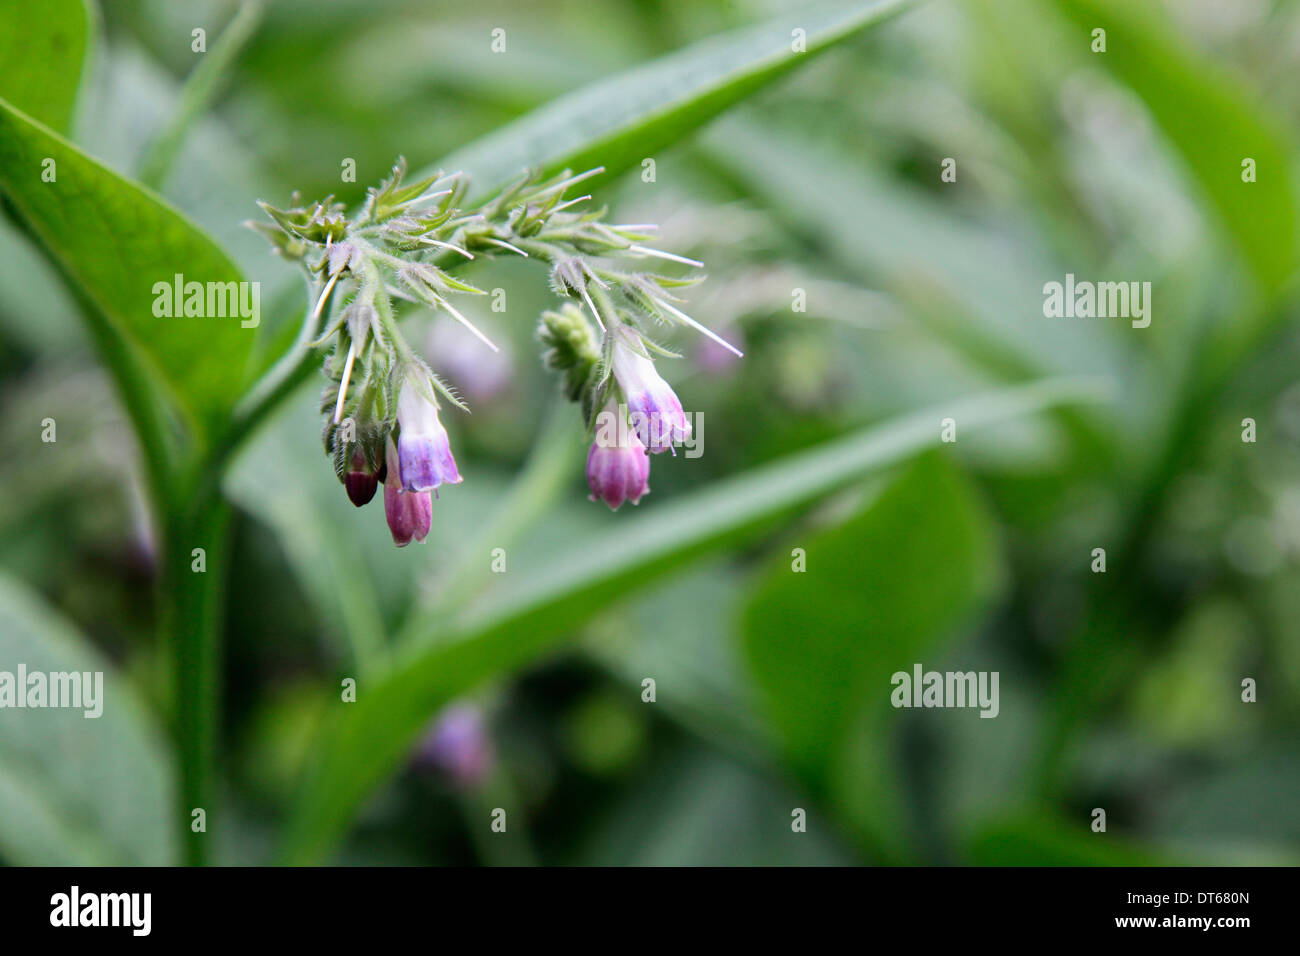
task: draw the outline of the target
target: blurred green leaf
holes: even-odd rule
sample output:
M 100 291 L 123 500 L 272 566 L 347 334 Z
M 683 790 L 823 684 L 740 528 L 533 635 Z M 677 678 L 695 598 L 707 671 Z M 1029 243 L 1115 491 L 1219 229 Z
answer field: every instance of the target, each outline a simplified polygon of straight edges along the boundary
M 0 189 L 70 282 L 94 308 L 91 318 L 102 348 L 144 368 L 149 379 L 164 386 L 179 412 L 202 434 L 219 426 L 242 390 L 255 329 L 242 327 L 238 314 L 224 318 L 186 317 L 159 318 L 154 315 L 155 283 L 173 284 L 178 273 L 188 282 L 240 282 L 241 273 L 209 237 L 154 194 L 112 172 L 55 133 L 0 100 Z M 43 182 L 42 173 L 46 158 L 55 161 L 56 181 Z
M 796 234 L 812 237 L 851 278 L 885 288 L 910 306 L 909 317 L 932 326 L 936 336 L 1004 381 L 1064 373 L 1116 374 L 1131 362 L 1111 328 L 1042 320 L 1042 282 L 1060 269 L 1037 242 L 1003 222 L 975 222 L 908 183 L 884 177 L 850 157 L 834 153 L 824 144 L 810 145 L 797 129 L 776 129 L 739 115 L 723 120 L 704 140 L 711 158 L 733 172 Z M 790 183 L 817 183 L 816 190 L 791 190 Z
M 0 576 L 0 670 L 15 674 L 22 663 L 28 672 L 103 672 L 101 716 L 89 719 L 82 708 L 0 709 L 0 853 L 8 863 L 24 865 L 164 865 L 175 862 L 173 776 L 165 745 L 128 683 L 116 677 L 103 657 L 50 608 L 18 582 Z
M 992 528 L 983 508 L 960 475 L 940 457 L 931 454 L 911 465 L 859 514 L 838 527 L 791 541 L 805 551 L 806 571 L 795 573 L 788 553 L 782 555 L 758 585 L 744 616 L 743 637 L 749 662 L 790 761 L 816 791 L 849 812 L 877 849 L 898 853 L 904 833 L 896 769 L 883 742 L 898 715 L 890 708 L 891 674 L 927 660 L 942 639 L 991 592 L 999 566 Z M 864 743 L 874 759 L 862 760 Z
M 43 0 L 36 11 L 27 0 L 0 0 L 0 96 L 56 130 L 66 133 L 70 128 L 83 69 L 92 41 L 93 19 L 86 0 Z
M 768 761 L 768 735 L 755 706 L 754 695 L 733 637 L 734 626 L 749 585 L 748 576 L 735 566 L 732 556 L 723 553 L 712 560 L 692 564 L 645 591 L 626 611 L 612 611 L 595 626 L 585 649 L 612 672 L 616 679 L 638 687 L 644 678 L 652 674 L 659 685 L 672 690 L 657 697 L 657 709 L 699 738 L 752 762 Z
M 1154 5 L 1115 0 L 1060 0 L 1060 5 L 1080 29 L 1079 44 L 1087 45 L 1092 29 L 1106 29 L 1107 51 L 1094 57 L 1097 66 L 1109 70 L 1146 102 L 1148 109 L 1204 190 L 1205 196 L 1240 249 L 1259 283 L 1271 293 L 1293 276 L 1297 268 L 1297 192 L 1294 180 L 1294 148 L 1280 123 L 1259 106 L 1259 95 L 1206 57 L 1197 54 L 1179 39 L 1179 31 Z M 1257 181 L 1242 182 L 1242 161 L 1249 156 L 1257 163 Z
M 1151 802 L 1149 828 L 1159 838 L 1195 849 L 1201 855 L 1224 865 L 1300 865 L 1300 821 L 1296 813 L 1296 795 L 1300 793 L 1300 752 L 1293 738 L 1268 741 L 1246 753 L 1246 747 L 1233 748 L 1236 759 L 1197 769 L 1182 779 L 1171 780 L 1160 801 Z
M 990 822 L 976 832 L 968 845 L 969 863 L 979 866 L 1111 866 L 1130 867 L 1188 865 L 1190 861 L 1176 859 L 1134 844 L 1127 838 L 1112 832 L 1095 833 L 1090 829 L 1091 816 L 1082 816 L 1073 826 L 1050 814 L 1027 813 Z
M 706 751 L 678 753 L 650 768 L 639 785 L 629 789 L 627 798 L 589 828 L 575 864 L 601 866 L 849 866 L 856 861 L 834 830 L 810 811 L 807 832 L 792 831 L 792 809 L 804 802 L 803 797 L 765 776 Z
M 359 688 L 357 702 L 340 706 L 330 718 L 292 819 L 283 856 L 294 863 L 317 861 L 331 849 L 363 801 L 398 765 L 431 715 L 455 697 L 499 675 L 524 667 L 580 633 L 581 625 L 596 610 L 693 559 L 771 527 L 782 516 L 870 472 L 898 463 L 938 441 L 940 418 L 955 415 L 969 434 L 982 425 L 1033 413 L 1058 403 L 1098 397 L 1094 386 L 1076 379 L 1043 382 L 981 395 L 938 409 L 928 409 L 878 425 L 760 468 L 631 517 L 614 532 L 570 540 L 564 552 L 538 568 L 512 570 L 508 586 L 498 586 L 456 618 L 418 617 L 414 626 L 425 638 L 395 663 L 390 672 Z
M 709 38 L 667 56 L 583 88 L 541 108 L 442 159 L 436 168 L 468 172 L 481 191 L 489 194 L 531 167 L 550 175 L 567 168 L 577 171 L 603 166 L 609 177 L 656 155 L 731 106 L 857 32 L 903 10 L 911 0 L 868 0 L 859 3 L 826 5 L 813 10 L 795 9 L 759 24 Z M 805 30 L 805 52 L 794 52 L 794 29 Z

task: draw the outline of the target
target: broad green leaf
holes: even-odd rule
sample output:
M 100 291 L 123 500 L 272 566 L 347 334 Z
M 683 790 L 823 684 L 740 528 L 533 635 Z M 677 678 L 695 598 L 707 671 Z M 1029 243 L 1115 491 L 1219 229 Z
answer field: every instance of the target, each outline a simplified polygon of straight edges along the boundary
M 87 717 L 83 708 L 0 708 L 0 855 L 6 863 L 28 865 L 164 865 L 175 862 L 173 776 L 165 744 L 127 682 L 119 678 L 95 648 L 23 585 L 0 576 L 0 672 L 16 675 L 21 664 L 28 674 L 59 672 L 103 673 L 98 717 Z
M 283 857 L 300 864 L 321 860 L 338 841 L 362 802 L 396 769 L 431 715 L 450 700 L 500 675 L 522 668 L 576 637 L 591 613 L 695 558 L 751 537 L 802 506 L 871 472 L 893 465 L 938 442 L 940 418 L 955 415 L 968 435 L 987 424 L 1030 414 L 1061 402 L 1098 398 L 1097 385 L 1076 379 L 1051 381 L 990 393 L 874 426 L 631 517 L 613 533 L 573 538 L 564 561 L 552 560 L 540 567 L 512 567 L 509 585 L 489 592 L 454 619 L 417 618 L 424 639 L 358 692 L 357 702 L 339 706 L 328 721 L 292 818 Z
M 607 177 L 629 168 L 673 144 L 726 109 L 838 43 L 904 9 L 911 0 L 868 0 L 861 2 L 790 10 L 762 23 L 703 40 L 687 48 L 566 95 L 442 159 L 436 168 L 469 172 L 481 193 L 490 193 L 531 167 L 550 175 L 566 168 L 578 171 L 603 165 Z M 797 30 L 805 31 L 805 51 L 795 52 Z
M 159 193 L 217 243 L 248 280 L 260 282 L 262 320 L 256 331 L 254 365 L 270 362 L 279 352 L 284 333 L 300 327 L 303 296 L 301 271 L 285 259 L 268 254 L 265 238 L 243 225 L 256 211 L 252 197 L 275 197 L 282 189 L 262 166 L 261 161 L 221 118 L 208 111 L 192 119 L 173 165 L 184 174 L 170 176 Z M 83 114 L 78 124 L 78 144 L 110 168 L 129 170 L 139 167 L 143 146 L 162 133 L 162 122 L 182 110 L 183 89 L 174 76 L 135 47 L 123 44 L 105 50 L 97 70 L 100 80 L 83 98 Z
M 896 852 L 903 830 L 897 772 L 884 744 L 899 713 L 890 708 L 891 675 L 920 663 L 933 669 L 938 644 L 990 592 L 999 568 L 990 519 L 955 469 L 936 456 L 926 456 L 908 468 L 860 513 L 838 527 L 797 540 L 807 567 L 795 574 L 789 554 L 782 554 L 758 584 L 744 615 L 743 640 L 751 668 L 788 759 L 813 789 L 850 814 L 878 848 Z
M 163 285 L 174 290 L 177 275 L 186 283 L 213 284 L 240 283 L 240 271 L 206 235 L 160 198 L 109 170 L 46 127 L 0 99 L 0 190 L 76 290 L 93 306 L 94 319 L 102 321 L 100 339 L 105 348 L 127 352 L 153 382 L 164 387 L 182 418 L 195 425 L 199 433 L 215 431 L 242 390 L 255 329 L 242 326 L 238 291 L 233 309 L 226 302 L 225 317 L 176 315 L 158 318 L 154 311 Z M 54 181 L 45 181 L 42 174 L 53 160 Z
M 1298 195 L 1294 178 L 1295 147 L 1278 121 L 1259 106 L 1259 94 L 1181 41 L 1174 25 L 1154 5 L 1117 0 L 1060 0 L 1060 5 L 1078 29 L 1080 47 L 1087 49 L 1094 28 L 1106 30 L 1107 52 L 1093 56 L 1096 66 L 1109 70 L 1144 100 L 1152 116 L 1182 157 L 1265 291 L 1277 291 L 1297 270 Z M 1243 182 L 1243 159 L 1256 161 L 1256 181 Z
M 43 0 L 38 5 L 22 0 L 0 0 L 0 96 L 52 128 L 65 133 L 70 129 L 83 68 L 91 46 L 93 17 L 86 0 Z

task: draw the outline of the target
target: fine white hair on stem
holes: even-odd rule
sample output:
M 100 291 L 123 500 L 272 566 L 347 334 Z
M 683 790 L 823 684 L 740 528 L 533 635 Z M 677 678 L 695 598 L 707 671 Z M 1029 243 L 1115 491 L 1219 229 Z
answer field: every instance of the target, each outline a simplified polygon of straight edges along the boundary
M 356 354 L 356 340 L 354 338 L 350 341 L 333 417 L 334 425 L 340 422 Z
M 562 192 L 570 187 L 593 177 L 601 174 L 605 171 L 605 167 L 598 166 L 559 182 L 544 190 L 540 195 L 547 195 L 553 192 L 558 191 Z
M 311 314 L 311 320 L 313 323 L 319 319 L 324 305 L 342 270 L 331 275 L 318 300 Z
M 655 257 L 688 265 L 703 269 L 704 264 L 700 261 L 671 253 L 634 244 L 628 247 L 628 251 L 639 255 Z
M 734 346 L 727 342 L 711 330 L 688 315 L 664 300 L 656 298 L 655 303 L 679 319 L 733 353 L 739 357 L 743 357 L 743 353 Z
M 602 333 L 605 333 L 605 327 L 598 310 L 592 300 L 584 283 L 582 289 L 582 295 L 588 307 L 591 311 L 594 317 L 596 322 Z
M 481 341 L 495 352 L 500 352 L 499 348 L 471 322 L 442 297 L 437 297 L 437 302 L 442 307 Z
M 408 206 L 413 206 L 418 204 L 422 204 L 431 200 L 443 197 L 452 193 L 453 189 L 446 189 L 435 192 L 427 192 L 416 197 L 407 203 Z
M 415 239 L 420 242 L 434 246 L 455 251 L 470 260 L 476 258 L 472 253 L 452 243 L 437 240 L 424 236 L 416 236 Z
M 508 242 L 492 237 L 487 237 L 485 241 L 514 252 L 526 258 L 530 257 L 527 252 Z
M 560 212 L 567 208 L 589 200 L 592 198 L 589 193 L 580 197 L 568 200 L 555 206 L 551 211 L 552 214 Z

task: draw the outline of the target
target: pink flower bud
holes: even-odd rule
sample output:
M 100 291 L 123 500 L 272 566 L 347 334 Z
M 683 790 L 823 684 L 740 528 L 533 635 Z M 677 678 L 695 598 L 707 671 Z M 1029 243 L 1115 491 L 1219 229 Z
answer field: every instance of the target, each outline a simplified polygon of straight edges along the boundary
M 641 497 L 648 492 L 649 459 L 645 447 L 635 434 L 628 433 L 626 444 L 606 443 L 598 436 L 589 449 L 586 471 L 592 501 L 602 500 L 613 510 L 617 510 L 626 499 L 637 505 Z
M 395 544 L 399 547 L 405 547 L 414 539 L 423 543 L 431 527 L 432 508 L 431 494 L 427 491 L 407 491 L 400 487 L 398 477 L 398 453 L 390 437 L 387 442 L 387 455 L 388 463 L 384 494 L 386 518 Z

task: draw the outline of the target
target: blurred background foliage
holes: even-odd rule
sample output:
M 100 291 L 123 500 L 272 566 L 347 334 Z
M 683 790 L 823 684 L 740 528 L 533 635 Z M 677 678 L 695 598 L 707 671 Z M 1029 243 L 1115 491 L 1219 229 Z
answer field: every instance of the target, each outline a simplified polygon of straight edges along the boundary
M 662 363 L 688 409 L 704 414 L 704 456 L 655 459 L 650 494 L 633 516 L 588 503 L 573 420 L 536 358 L 535 318 L 552 300 L 527 262 L 491 263 L 471 274 L 477 286 L 508 290 L 508 312 L 473 314 L 506 349 L 492 358 L 447 320 L 411 314 L 412 338 L 474 408 L 447 421 L 465 482 L 440 498 L 427 544 L 397 552 L 373 509 L 351 508 L 320 449 L 315 380 L 296 392 L 239 455 L 223 486 L 236 506 L 223 638 L 219 862 L 719 864 L 1293 862 L 1300 858 L 1300 341 L 1295 280 L 1300 2 L 935 0 L 849 39 L 701 130 L 653 153 L 654 183 L 636 167 L 598 187 L 619 221 L 663 223 L 663 247 L 705 260 L 710 280 L 692 292 L 690 312 L 746 349 L 743 361 L 682 335 L 683 361 Z M 269 360 L 302 313 L 302 284 L 241 221 L 293 191 L 357 203 L 402 154 L 418 169 L 557 97 L 715 34 L 797 8 L 768 0 L 622 0 L 459 4 L 410 0 L 280 0 L 270 3 L 157 187 L 264 287 L 257 355 Z M 86 722 L 7 736 L 0 762 L 0 858 L 12 863 L 172 859 L 170 829 L 161 819 L 173 770 L 146 709 L 163 701 L 153 593 L 157 545 L 132 432 L 61 279 L 13 224 L 0 225 L 0 425 L 11 453 L 0 459 L 0 590 L 7 662 L 43 626 L 56 631 L 50 661 L 80 640 L 111 660 L 140 713 L 119 714 L 66 787 L 113 793 L 46 816 L 40 808 L 64 801 L 59 760 L 85 751 Z M 792 505 L 706 547 L 667 550 L 650 565 L 530 605 L 535 582 L 658 545 L 655 527 L 689 524 L 774 486 L 718 484 L 924 407 L 926 435 L 967 394 L 1079 373 L 1106 383 L 1110 399 L 964 430 L 956 444 Z M 116 171 L 137 176 L 180 103 L 196 25 L 214 42 L 237 8 L 219 0 L 103 2 L 70 138 Z M 929 669 L 1000 670 L 1001 714 L 889 708 L 889 674 L 919 661 Z M 1042 285 L 1078 278 L 1152 281 L 1153 324 L 1042 318 Z M 325 743 L 344 677 L 357 676 L 364 714 Z M 366 763 L 376 738 L 403 752 L 397 772 Z M 493 576 L 483 553 L 505 541 L 509 571 Z M 410 680 L 388 679 L 394 660 L 424 655 Z M 58 445 L 41 445 L 36 421 L 58 421 Z M 488 831 L 494 807 L 509 808 L 508 833 Z M 1107 809 L 1108 833 L 1089 832 L 1091 808 Z M 1258 159 L 1258 183 L 1241 183 L 1243 156 Z M 1259 703 L 1241 703 L 1242 678 L 1258 681 Z M 1090 52 L 1095 25 L 1108 28 L 1108 52 Z M 342 158 L 356 159 L 357 183 L 339 183 Z M 807 809 L 808 833 L 790 832 L 794 807 Z M 496 26 L 507 29 L 507 53 L 488 51 Z M 939 181 L 943 158 L 957 158 L 957 182 Z M 121 780 L 136 780 L 147 798 L 123 799 Z M 791 549 L 806 550 L 807 572 L 790 572 Z M 1108 551 L 1104 576 L 1089 571 L 1096 547 Z M 1242 419 L 1257 422 L 1258 441 L 1242 443 Z M 793 289 L 807 291 L 807 313 L 791 311 Z M 656 680 L 657 702 L 641 702 L 643 679 Z M 413 746 L 404 725 L 428 725 Z

